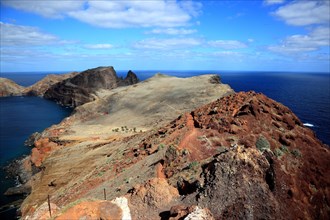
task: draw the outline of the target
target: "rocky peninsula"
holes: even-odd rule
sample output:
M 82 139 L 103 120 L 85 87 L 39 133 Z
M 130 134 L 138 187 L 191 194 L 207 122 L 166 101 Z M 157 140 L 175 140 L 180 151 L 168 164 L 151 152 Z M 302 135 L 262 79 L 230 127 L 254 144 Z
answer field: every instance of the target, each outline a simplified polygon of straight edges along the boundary
M 44 93 L 44 97 L 75 108 L 73 114 L 60 123 L 47 129 L 30 140 L 33 144 L 32 153 L 21 162 L 25 177 L 29 177 L 23 186 L 30 188 L 31 192 L 21 206 L 22 219 L 50 219 L 49 206 L 53 218 L 58 219 L 199 219 L 329 219 L 330 152 L 329 147 L 318 140 L 313 131 L 303 125 L 294 113 L 285 106 L 261 94 L 253 92 L 244 92 L 236 93 L 216 75 L 206 75 L 188 78 L 179 78 L 160 74 L 139 83 L 135 74 L 130 71 L 125 79 L 118 78 L 112 67 L 102 67 L 82 72 L 54 84 Z

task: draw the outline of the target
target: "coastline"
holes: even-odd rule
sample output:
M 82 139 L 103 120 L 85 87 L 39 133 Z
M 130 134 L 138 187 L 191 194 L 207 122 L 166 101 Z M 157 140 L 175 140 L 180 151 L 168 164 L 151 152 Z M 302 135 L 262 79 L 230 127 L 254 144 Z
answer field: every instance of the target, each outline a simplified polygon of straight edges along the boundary
M 51 129 L 47 129 L 43 132 L 47 133 L 48 135 L 52 133 L 52 131 L 56 130 L 60 131 L 62 129 L 66 126 L 70 124 L 72 124 L 69 126 L 71 126 L 75 123 L 74 120 L 85 120 L 87 121 L 91 119 L 96 116 L 99 117 L 101 116 L 97 114 L 102 114 L 104 113 L 103 108 L 98 112 L 97 112 L 92 115 L 87 116 L 84 112 L 85 111 L 89 109 L 90 109 L 90 107 L 87 102 L 86 106 L 78 107 L 77 110 L 78 113 L 82 115 L 78 116 L 80 117 L 74 116 L 73 115 L 74 121 L 71 116 L 70 118 L 72 119 L 68 120 L 64 120 L 58 125 L 57 125 Z M 64 137 L 66 136 L 68 138 L 60 138 L 61 139 L 59 143 L 65 141 L 63 142 L 68 141 L 69 145 L 71 140 L 70 141 L 69 137 L 72 138 L 75 136 L 70 136 L 70 132 L 69 131 L 64 129 L 62 134 L 64 134 Z M 51 139 L 46 143 L 52 143 L 50 142 L 56 143 L 56 141 L 55 139 Z M 105 93 L 99 93 L 100 97 L 105 97 L 104 94 Z M 94 107 L 99 107 L 102 105 L 97 105 Z M 129 133 L 127 137 L 131 135 L 130 131 Z M 124 89 L 119 89 L 119 91 L 122 91 Z M 57 183 L 55 182 L 55 184 L 59 184 Z M 162 123 L 160 122 L 159 122 L 160 124 Z M 63 125 L 64 123 L 65 125 L 65 126 Z M 58 128 L 58 129 L 56 128 L 57 126 Z M 54 138 L 56 136 L 55 134 Z

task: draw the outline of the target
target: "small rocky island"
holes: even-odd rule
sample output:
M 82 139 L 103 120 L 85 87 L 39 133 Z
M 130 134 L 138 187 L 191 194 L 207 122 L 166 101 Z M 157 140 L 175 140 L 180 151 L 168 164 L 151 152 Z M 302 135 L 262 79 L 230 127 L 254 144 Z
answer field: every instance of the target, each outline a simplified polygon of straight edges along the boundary
M 140 82 L 135 74 L 130 71 L 125 79 L 118 78 L 112 67 L 100 67 L 79 73 L 50 85 L 44 93 L 44 97 L 75 108 L 71 116 L 66 118 L 62 122 L 47 129 L 40 134 L 35 134 L 29 141 L 33 148 L 31 154 L 20 162 L 19 174 L 24 176 L 26 182 L 21 186 L 32 190 L 20 208 L 22 219 L 48 219 L 50 215 L 48 207 L 51 208 L 52 217 L 56 219 L 169 219 L 173 220 L 184 219 L 329 219 L 330 154 L 329 147 L 318 140 L 313 131 L 303 125 L 294 113 L 285 106 L 261 94 L 253 92 L 244 92 L 236 93 L 216 75 L 206 75 L 188 78 L 180 78 L 159 74 L 147 80 Z

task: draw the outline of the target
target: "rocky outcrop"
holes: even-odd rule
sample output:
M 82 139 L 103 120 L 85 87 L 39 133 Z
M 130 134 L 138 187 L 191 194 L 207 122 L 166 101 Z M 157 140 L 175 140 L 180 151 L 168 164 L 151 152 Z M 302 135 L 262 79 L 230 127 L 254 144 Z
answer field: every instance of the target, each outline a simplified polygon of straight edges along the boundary
M 249 92 L 247 93 L 239 93 L 225 97 L 200 108 L 177 119 L 161 131 L 163 137 L 161 142 L 170 144 L 177 143 L 168 149 L 163 160 L 163 171 L 169 182 L 178 186 L 180 194 L 185 196 L 183 202 L 187 204 L 198 204 L 208 208 L 216 219 L 328 219 L 330 213 L 328 208 L 330 195 L 329 190 L 330 182 L 329 178 L 330 154 L 328 146 L 321 143 L 310 129 L 304 127 L 298 118 L 286 107 L 260 94 Z M 143 146 L 154 145 L 158 140 L 157 135 L 150 138 L 150 141 L 144 142 Z M 142 153 L 143 149 L 139 149 L 138 153 Z
M 31 86 L 28 87 L 23 90 L 23 94 L 29 96 L 38 96 L 43 97 L 44 93 L 52 86 L 66 79 L 71 78 L 78 74 L 78 72 L 70 72 L 72 73 L 62 74 L 50 74 L 45 77 L 36 83 Z
M 0 97 L 13 96 L 18 96 L 22 95 L 22 93 L 24 89 L 25 88 L 17 84 L 13 81 L 5 78 L 0 77 Z
M 54 85 L 48 89 L 44 95 L 45 98 L 53 100 L 65 106 L 76 107 L 88 102 L 95 100 L 95 92 L 101 89 L 113 89 L 121 86 L 125 86 L 133 84 L 138 82 L 137 76 L 131 71 L 129 71 L 126 78 L 124 79 L 118 77 L 113 67 L 97 67 L 99 68 L 90 69 L 80 73 L 74 77 L 63 81 Z

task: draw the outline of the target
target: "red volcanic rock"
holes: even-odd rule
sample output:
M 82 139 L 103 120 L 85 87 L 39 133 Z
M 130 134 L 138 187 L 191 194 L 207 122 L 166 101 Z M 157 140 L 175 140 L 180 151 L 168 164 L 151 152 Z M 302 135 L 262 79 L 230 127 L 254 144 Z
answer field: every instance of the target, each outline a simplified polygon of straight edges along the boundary
M 143 186 L 140 185 L 136 186 L 133 190 L 132 198 L 135 199 L 139 200 L 144 203 L 150 206 L 155 207 L 162 207 L 168 204 L 174 199 L 180 196 L 177 189 L 169 185 L 165 178 L 154 178 L 150 180 Z
M 96 202 L 90 201 L 92 202 L 83 202 L 76 205 L 71 208 L 64 213 L 57 217 L 56 216 L 56 220 L 81 219 L 98 219 L 111 220 L 122 219 L 122 212 L 121 208 L 109 201 L 94 201 Z
M 330 190 L 330 152 L 328 146 L 317 139 L 313 131 L 305 127 L 289 108 L 261 94 L 253 92 L 240 92 L 217 100 L 194 111 L 181 116 L 163 129 L 161 135 L 157 132 L 143 140 L 139 148 L 132 150 L 140 153 L 135 156 L 141 160 L 148 155 L 142 152 L 160 143 L 169 146 L 163 159 L 162 170 L 170 183 L 177 186 L 181 195 L 187 196 L 181 201 L 185 204 L 194 205 L 200 204 L 208 208 L 216 219 L 246 219 L 250 218 L 265 219 L 330 219 Z
M 34 143 L 35 147 L 32 150 L 31 157 L 31 161 L 36 167 L 40 167 L 42 162 L 44 161 L 45 157 L 49 155 L 52 151 L 59 148 L 61 146 L 59 146 L 55 143 L 49 140 L 49 138 L 41 138 Z

